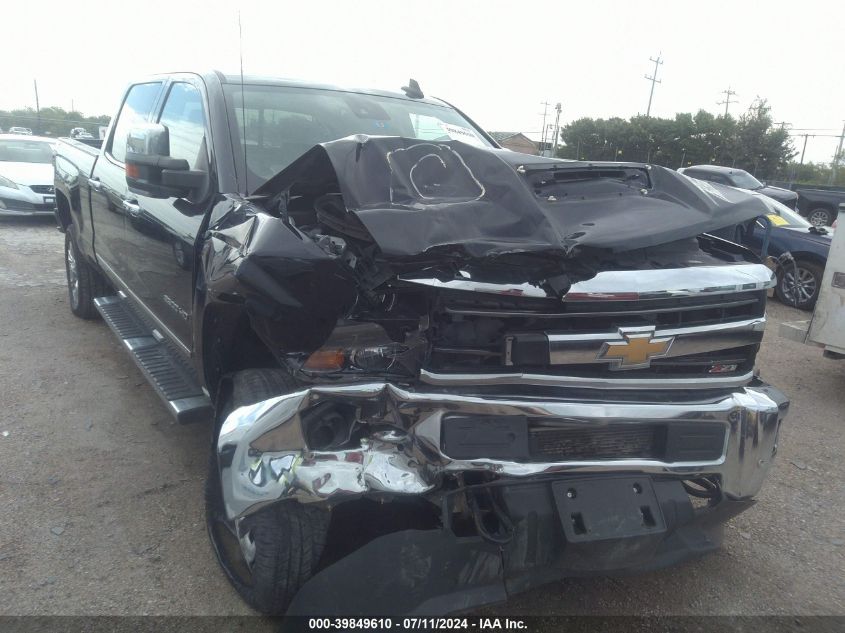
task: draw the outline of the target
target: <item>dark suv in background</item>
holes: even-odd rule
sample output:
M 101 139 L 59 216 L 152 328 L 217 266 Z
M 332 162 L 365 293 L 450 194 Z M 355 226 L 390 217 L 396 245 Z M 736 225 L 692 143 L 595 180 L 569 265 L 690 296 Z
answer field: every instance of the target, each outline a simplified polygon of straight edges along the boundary
M 714 165 L 698 165 L 679 169 L 677 171 L 689 177 L 753 191 L 767 196 L 785 205 L 791 209 L 795 209 L 798 202 L 798 194 L 790 190 L 766 185 L 744 170 Z

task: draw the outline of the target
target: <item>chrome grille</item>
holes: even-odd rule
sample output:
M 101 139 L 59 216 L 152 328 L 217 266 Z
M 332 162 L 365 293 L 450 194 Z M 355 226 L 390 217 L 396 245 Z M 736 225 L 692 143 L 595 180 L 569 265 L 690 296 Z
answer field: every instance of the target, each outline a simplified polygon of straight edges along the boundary
M 459 294 L 445 291 L 441 294 L 442 305 L 433 324 L 434 339 L 427 369 L 438 372 L 498 372 L 515 371 L 570 376 L 628 378 L 651 376 L 680 376 L 740 375 L 751 371 L 762 334 L 765 305 L 765 289 L 719 295 L 692 296 L 633 301 L 582 301 L 551 304 L 548 300 Z M 665 333 L 678 335 L 670 357 L 652 359 L 649 367 L 624 370 L 596 359 L 602 343 L 619 337 L 620 328 L 655 328 L 655 336 Z

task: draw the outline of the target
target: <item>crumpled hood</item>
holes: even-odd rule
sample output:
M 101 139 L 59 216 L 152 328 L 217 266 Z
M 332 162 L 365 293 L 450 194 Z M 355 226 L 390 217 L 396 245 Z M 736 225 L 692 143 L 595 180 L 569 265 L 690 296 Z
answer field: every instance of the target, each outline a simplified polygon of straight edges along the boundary
M 423 141 L 416 139 L 359 135 L 315 146 L 257 190 L 256 195 L 341 192 L 347 210 L 357 216 L 387 258 L 411 259 L 440 254 L 463 254 L 476 258 L 510 253 L 553 252 L 572 257 L 585 248 L 623 251 L 644 248 L 691 237 L 748 220 L 768 212 L 765 203 L 742 191 L 692 179 L 665 168 L 631 163 L 589 163 L 545 158 L 471 146 L 457 141 Z
M 33 185 L 53 185 L 53 165 L 49 163 L 40 163 L 18 162 L 0 161 L 0 175 L 16 183 L 28 186 Z

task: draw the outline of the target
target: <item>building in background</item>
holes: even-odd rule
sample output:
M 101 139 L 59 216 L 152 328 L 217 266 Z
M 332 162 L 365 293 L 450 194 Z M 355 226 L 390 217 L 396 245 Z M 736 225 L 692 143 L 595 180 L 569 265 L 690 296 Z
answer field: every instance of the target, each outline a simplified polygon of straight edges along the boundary
M 518 132 L 507 132 L 491 131 L 489 133 L 498 144 L 507 149 L 517 152 L 533 155 L 538 155 L 538 145 L 533 141 L 523 134 Z

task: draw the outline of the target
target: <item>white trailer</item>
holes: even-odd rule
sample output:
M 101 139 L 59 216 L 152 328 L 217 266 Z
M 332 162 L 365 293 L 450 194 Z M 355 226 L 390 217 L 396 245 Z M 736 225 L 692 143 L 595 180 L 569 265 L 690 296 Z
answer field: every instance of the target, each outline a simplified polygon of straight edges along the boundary
M 822 348 L 825 357 L 845 360 L 845 203 L 839 205 L 839 212 L 836 224 L 838 228 L 835 232 L 826 266 L 818 299 L 811 320 L 782 323 L 780 331 L 781 336 L 804 343 L 816 345 Z

